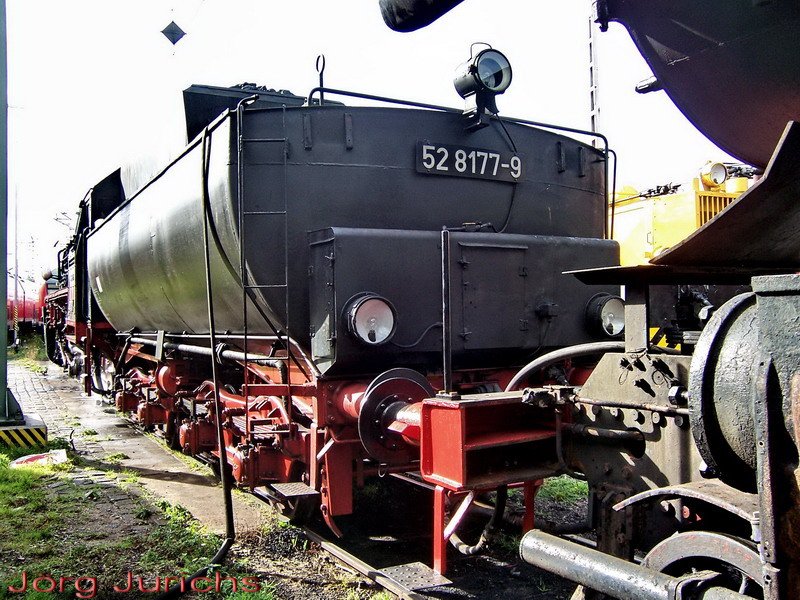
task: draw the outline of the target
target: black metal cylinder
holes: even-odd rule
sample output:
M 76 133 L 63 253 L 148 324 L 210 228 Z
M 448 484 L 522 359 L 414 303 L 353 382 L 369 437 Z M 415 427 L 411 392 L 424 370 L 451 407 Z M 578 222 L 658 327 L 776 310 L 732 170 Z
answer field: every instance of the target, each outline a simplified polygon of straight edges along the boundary
M 690 367 L 688 404 L 692 433 L 701 456 L 711 472 L 730 485 L 749 491 L 755 491 L 757 466 L 754 411 L 755 385 L 758 380 L 759 346 L 759 324 L 754 293 L 735 296 L 717 310 L 700 335 Z

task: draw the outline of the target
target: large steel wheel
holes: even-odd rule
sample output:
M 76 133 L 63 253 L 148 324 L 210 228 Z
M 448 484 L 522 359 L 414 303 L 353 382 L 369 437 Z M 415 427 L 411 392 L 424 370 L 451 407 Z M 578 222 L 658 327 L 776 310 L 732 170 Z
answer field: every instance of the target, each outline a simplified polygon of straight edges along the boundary
M 115 366 L 112 360 L 99 352 L 95 351 L 92 358 L 92 384 L 95 391 L 104 395 L 109 396 L 113 393 L 114 388 Z
M 63 366 L 63 361 L 57 339 L 57 330 L 45 323 L 42 327 L 43 331 L 43 337 L 46 354 L 50 361 L 59 365 L 59 366 Z
M 643 560 L 642 565 L 658 571 L 677 576 L 703 571 L 712 571 L 720 574 L 714 585 L 730 589 L 750 598 L 763 598 L 763 582 L 762 563 L 755 543 L 737 537 L 715 532 L 700 531 L 675 534 L 656 545 Z

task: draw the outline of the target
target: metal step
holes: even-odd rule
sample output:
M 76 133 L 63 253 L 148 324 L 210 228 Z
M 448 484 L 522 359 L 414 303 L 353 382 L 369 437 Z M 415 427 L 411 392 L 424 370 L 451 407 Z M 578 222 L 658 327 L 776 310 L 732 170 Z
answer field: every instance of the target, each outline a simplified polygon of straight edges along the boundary
M 246 211 L 242 213 L 245 216 L 270 216 L 281 215 L 285 216 L 287 214 L 286 211 Z
M 405 564 L 382 568 L 382 573 L 405 588 L 412 591 L 421 590 L 441 586 L 448 585 L 453 582 L 442 575 L 437 573 L 431 568 L 420 562 L 414 562 Z
M 261 439 L 265 439 L 273 435 L 286 432 L 276 431 L 274 427 L 269 425 L 250 425 L 250 435 L 254 440 Z M 233 416 L 231 419 L 234 425 L 243 433 L 246 431 L 246 418 L 243 416 Z
M 243 287 L 246 289 L 265 289 L 284 288 L 288 285 L 284 283 L 282 284 L 248 284 Z
M 321 493 L 313 488 L 302 482 L 291 482 L 287 483 L 274 483 L 269 486 L 275 493 L 280 498 L 284 500 L 294 499 L 302 497 L 317 497 Z

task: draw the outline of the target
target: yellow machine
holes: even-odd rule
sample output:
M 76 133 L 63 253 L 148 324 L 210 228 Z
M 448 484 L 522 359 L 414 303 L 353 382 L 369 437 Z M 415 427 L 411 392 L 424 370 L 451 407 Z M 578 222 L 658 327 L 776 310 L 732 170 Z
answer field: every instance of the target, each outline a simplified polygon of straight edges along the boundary
M 648 263 L 652 258 L 681 241 L 720 212 L 749 187 L 756 175 L 756 170 L 746 165 L 715 163 L 707 163 L 693 180 L 690 189 L 681 190 L 682 185 L 667 184 L 639 193 L 630 186 L 616 192 L 610 216 L 612 224 L 612 237 L 620 243 L 621 265 L 626 266 Z

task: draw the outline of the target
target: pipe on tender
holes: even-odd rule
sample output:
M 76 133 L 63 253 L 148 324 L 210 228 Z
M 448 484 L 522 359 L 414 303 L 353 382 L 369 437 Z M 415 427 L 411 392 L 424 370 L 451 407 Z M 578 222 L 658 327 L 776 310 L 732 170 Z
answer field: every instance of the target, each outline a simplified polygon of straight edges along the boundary
M 520 547 L 520 556 L 527 563 L 620 600 L 671 600 L 679 579 L 603 553 L 534 529 L 523 536 Z M 700 591 L 691 598 L 695 600 L 746 600 L 746 597 L 730 590 L 716 587 Z
M 165 341 L 163 345 L 164 348 L 201 356 L 212 357 L 216 355 L 215 351 L 209 347 L 184 344 Z M 254 363 L 278 368 L 285 367 L 282 361 L 276 360 L 264 355 L 259 354 L 247 353 L 247 361 Z M 219 352 L 220 357 L 228 360 L 242 362 L 245 360 L 245 352 L 224 349 Z M 156 345 L 156 340 L 142 337 L 133 337 L 130 341 L 135 343 L 152 346 Z

